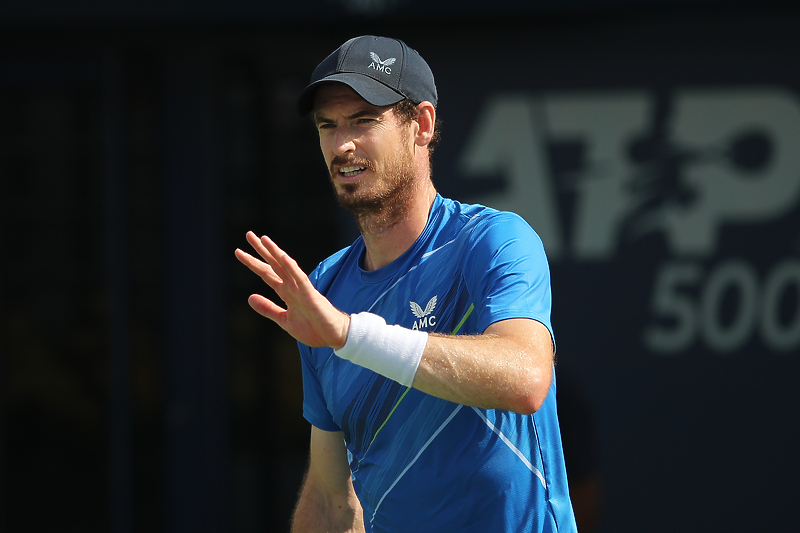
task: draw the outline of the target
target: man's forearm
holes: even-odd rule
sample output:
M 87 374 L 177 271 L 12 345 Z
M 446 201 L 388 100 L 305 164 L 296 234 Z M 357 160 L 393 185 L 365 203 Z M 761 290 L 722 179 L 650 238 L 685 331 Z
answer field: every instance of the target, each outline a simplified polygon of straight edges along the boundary
M 364 533 L 363 514 L 359 503 L 354 493 L 344 498 L 338 503 L 326 498 L 312 487 L 306 484 L 303 489 L 294 512 L 291 533 Z
M 413 386 L 431 395 L 461 404 L 484 408 L 503 409 L 527 414 L 537 411 L 546 398 L 551 384 L 553 355 L 551 336 L 546 327 L 540 323 L 529 319 L 519 319 L 499 322 L 490 326 L 483 335 L 464 336 L 431 335 L 414 379 Z

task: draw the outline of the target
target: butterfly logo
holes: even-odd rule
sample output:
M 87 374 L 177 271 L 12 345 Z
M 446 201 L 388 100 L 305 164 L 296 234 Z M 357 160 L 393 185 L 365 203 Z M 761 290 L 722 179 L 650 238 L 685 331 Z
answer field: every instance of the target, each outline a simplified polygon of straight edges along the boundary
M 418 318 L 423 318 L 431 314 L 434 310 L 436 306 L 438 300 L 437 296 L 433 296 L 429 301 L 423 311 L 420 305 L 415 302 L 411 301 L 410 306 L 412 313 Z
M 373 61 L 384 67 L 387 67 L 392 65 L 396 62 L 396 58 L 389 58 L 385 60 L 381 60 L 381 59 L 375 52 L 370 52 L 370 55 Z

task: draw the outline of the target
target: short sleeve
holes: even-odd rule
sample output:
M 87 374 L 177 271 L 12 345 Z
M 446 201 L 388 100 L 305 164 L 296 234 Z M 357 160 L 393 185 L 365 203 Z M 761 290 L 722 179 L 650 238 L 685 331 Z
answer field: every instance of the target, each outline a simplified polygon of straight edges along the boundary
M 306 420 L 316 427 L 323 430 L 330 431 L 341 431 L 339 427 L 334 421 L 330 412 L 327 407 L 321 384 L 313 361 L 313 354 L 311 348 L 304 344 L 298 343 L 301 361 L 303 389 L 304 396 L 303 407 L 303 415 Z
M 478 316 L 478 331 L 483 331 L 494 322 L 512 318 L 530 318 L 543 323 L 554 337 L 550 319 L 552 300 L 549 268 L 543 244 L 540 238 L 525 220 L 511 212 L 495 212 L 477 217 L 469 234 L 469 258 L 464 269 L 465 281 L 474 299 Z

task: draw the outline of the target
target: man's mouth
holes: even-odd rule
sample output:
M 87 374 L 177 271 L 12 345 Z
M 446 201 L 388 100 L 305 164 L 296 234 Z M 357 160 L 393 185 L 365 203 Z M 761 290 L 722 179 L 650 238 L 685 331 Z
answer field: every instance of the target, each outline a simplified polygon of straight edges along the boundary
M 344 177 L 352 177 L 357 175 L 366 170 L 366 167 L 362 166 L 347 166 L 345 167 L 339 167 L 339 173 Z

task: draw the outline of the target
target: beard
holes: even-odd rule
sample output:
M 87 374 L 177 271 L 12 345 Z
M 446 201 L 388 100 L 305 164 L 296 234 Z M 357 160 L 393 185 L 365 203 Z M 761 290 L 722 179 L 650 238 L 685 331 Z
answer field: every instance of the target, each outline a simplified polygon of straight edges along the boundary
M 378 170 L 370 160 L 354 157 L 337 157 L 332 161 L 330 170 L 333 187 L 339 205 L 353 213 L 360 232 L 377 233 L 392 227 L 405 218 L 409 210 L 417 185 L 413 169 L 413 159 L 409 147 L 403 146 L 390 158 L 382 169 Z M 356 166 L 364 166 L 373 173 L 374 179 L 368 184 L 359 182 L 336 185 L 333 169 L 335 165 Z

